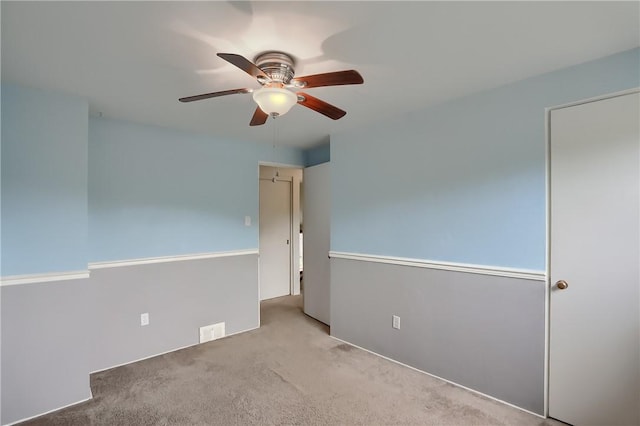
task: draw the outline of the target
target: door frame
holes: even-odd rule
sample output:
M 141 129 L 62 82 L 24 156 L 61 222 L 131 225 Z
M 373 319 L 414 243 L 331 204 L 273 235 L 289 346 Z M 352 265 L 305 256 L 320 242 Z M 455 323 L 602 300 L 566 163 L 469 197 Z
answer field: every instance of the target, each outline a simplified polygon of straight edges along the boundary
M 286 169 L 301 170 L 301 176 L 300 180 L 293 176 L 280 176 L 277 180 L 287 181 L 291 182 L 291 190 L 290 233 L 291 237 L 290 252 L 290 282 L 289 286 L 291 295 L 300 295 L 300 284 L 298 268 L 298 259 L 300 251 L 299 242 L 299 236 L 301 221 L 301 217 L 300 212 L 302 207 L 300 196 L 300 188 L 303 177 L 303 166 L 281 163 L 258 161 L 258 184 L 261 180 L 260 173 L 260 166 L 277 168 L 281 170 Z M 258 208 L 260 202 L 259 191 L 258 193 Z M 260 235 L 260 230 L 258 229 L 258 239 Z M 258 217 L 258 227 L 259 227 L 259 215 Z M 259 279 L 257 284 L 260 285 Z
M 640 87 L 628 89 L 601 95 L 567 103 L 545 108 L 545 202 L 546 206 L 545 231 L 546 236 L 545 253 L 545 261 L 546 265 L 545 272 L 545 339 L 544 380 L 544 417 L 549 418 L 549 380 L 550 340 L 551 314 L 550 310 L 551 284 L 550 280 L 551 274 L 551 250 L 550 246 L 551 240 L 551 231 L 550 227 L 551 217 L 551 178 L 550 174 L 551 170 L 550 158 L 551 146 L 551 115 L 552 111 L 618 97 L 636 93 L 640 93 Z

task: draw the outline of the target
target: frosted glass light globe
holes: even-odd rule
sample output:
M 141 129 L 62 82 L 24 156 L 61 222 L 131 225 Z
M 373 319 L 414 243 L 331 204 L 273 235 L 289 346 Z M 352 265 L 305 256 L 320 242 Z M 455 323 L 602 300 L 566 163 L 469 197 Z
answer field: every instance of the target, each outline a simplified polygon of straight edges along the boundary
M 288 112 L 297 102 L 297 95 L 287 89 L 271 87 L 264 87 L 253 92 L 253 98 L 263 112 L 274 117 L 282 115 Z

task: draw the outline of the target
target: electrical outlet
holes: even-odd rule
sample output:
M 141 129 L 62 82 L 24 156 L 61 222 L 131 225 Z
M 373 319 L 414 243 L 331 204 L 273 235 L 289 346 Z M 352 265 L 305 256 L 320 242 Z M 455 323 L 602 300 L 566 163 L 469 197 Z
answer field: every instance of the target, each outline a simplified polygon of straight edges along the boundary
M 400 329 L 400 317 L 395 315 L 393 315 L 392 318 L 392 327 L 395 329 Z
M 144 313 L 140 315 L 140 325 L 143 326 L 149 325 L 149 313 Z
M 244 222 L 245 226 L 249 227 L 250 225 L 251 227 L 251 217 L 249 216 L 245 216 Z

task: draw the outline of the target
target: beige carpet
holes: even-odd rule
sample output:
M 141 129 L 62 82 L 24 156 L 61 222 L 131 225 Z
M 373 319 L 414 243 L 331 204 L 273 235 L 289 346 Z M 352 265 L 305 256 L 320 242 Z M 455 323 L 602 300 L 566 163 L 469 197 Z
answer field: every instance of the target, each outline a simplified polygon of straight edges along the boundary
M 260 329 L 182 350 L 92 375 L 91 382 L 94 397 L 91 401 L 38 418 L 23 424 L 36 425 L 271 425 L 288 424 L 311 425 L 561 425 L 553 420 L 545 420 L 446 383 L 330 338 L 327 327 L 301 313 L 301 297 L 285 297 L 263 302 L 261 309 L 262 325 Z

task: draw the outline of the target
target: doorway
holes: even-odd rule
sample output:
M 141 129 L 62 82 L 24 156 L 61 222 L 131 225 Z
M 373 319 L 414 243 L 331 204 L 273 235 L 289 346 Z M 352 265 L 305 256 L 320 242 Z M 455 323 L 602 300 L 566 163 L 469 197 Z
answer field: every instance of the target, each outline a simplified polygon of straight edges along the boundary
M 282 166 L 260 165 L 259 192 L 259 247 L 260 259 L 259 266 L 260 300 L 264 300 L 289 295 L 295 295 L 300 293 L 299 269 L 299 259 L 300 254 L 299 237 L 301 216 L 300 205 L 300 185 L 302 177 L 302 169 Z
M 549 113 L 549 285 L 549 416 L 570 424 L 591 425 L 611 425 L 640 424 L 640 269 L 638 265 L 640 256 L 640 94 L 635 92 L 553 109 Z

